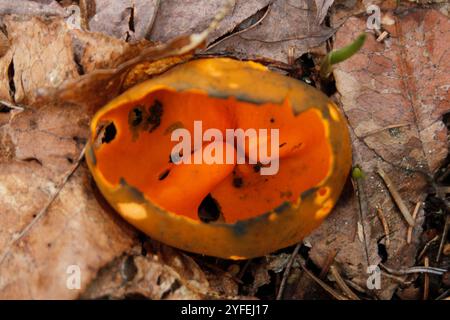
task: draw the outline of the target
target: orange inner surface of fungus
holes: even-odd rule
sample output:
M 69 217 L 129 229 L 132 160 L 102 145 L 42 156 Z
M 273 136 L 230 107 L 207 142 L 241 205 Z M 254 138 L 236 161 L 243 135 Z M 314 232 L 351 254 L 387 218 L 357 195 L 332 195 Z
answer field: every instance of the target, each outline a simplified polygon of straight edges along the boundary
M 148 200 L 164 209 L 196 220 L 234 222 L 258 216 L 272 210 L 285 202 L 296 202 L 302 192 L 318 185 L 328 174 L 331 164 L 332 153 L 326 134 L 325 124 L 317 110 L 309 109 L 295 116 L 287 100 L 282 105 L 269 103 L 259 105 L 247 102 L 238 101 L 234 98 L 220 99 L 196 92 L 177 92 L 163 89 L 152 92 L 141 100 L 116 107 L 104 113 L 96 125 L 103 130 L 103 135 L 98 136 L 99 142 L 95 147 L 97 169 L 110 184 L 117 185 L 121 179 L 142 192 Z M 279 171 L 273 175 L 260 175 L 261 164 L 205 164 L 174 164 L 170 158 L 172 150 L 179 141 L 171 141 L 171 132 L 179 127 L 191 131 L 191 140 L 194 140 L 194 121 L 202 121 L 202 129 L 216 128 L 222 132 L 224 139 L 226 129 L 267 129 L 269 141 L 271 129 L 279 129 Z M 236 151 L 232 145 L 223 142 L 224 153 L 229 152 L 236 158 Z M 212 143 L 222 142 L 203 142 L 203 148 Z M 200 150 L 192 150 L 192 156 Z

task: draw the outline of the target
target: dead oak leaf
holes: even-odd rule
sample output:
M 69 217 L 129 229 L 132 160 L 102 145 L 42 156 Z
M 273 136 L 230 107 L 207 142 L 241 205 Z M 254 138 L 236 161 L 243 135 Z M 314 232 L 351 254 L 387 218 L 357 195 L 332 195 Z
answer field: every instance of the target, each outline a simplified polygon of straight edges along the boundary
M 87 168 L 83 165 L 69 180 L 43 217 L 36 221 L 26 234 L 14 234 L 22 237 L 13 243 L 2 247 L 0 267 L 0 298 L 5 299 L 76 299 L 80 291 L 71 289 L 68 284 L 71 267 L 79 271 L 81 288 L 85 288 L 95 275 L 95 271 L 133 245 L 133 229 L 116 217 L 114 212 L 106 213 L 94 196 Z M 2 228 L 3 243 L 5 233 L 8 235 L 33 219 L 33 214 L 39 212 L 38 208 L 45 206 L 54 186 L 46 180 L 36 168 L 22 167 L 18 164 L 11 164 L 7 166 L 2 165 L 2 173 L 5 169 L 12 174 L 1 178 L 2 191 L 11 193 L 24 192 L 21 196 L 6 194 L 10 201 L 2 201 L 2 219 L 5 223 Z M 46 184 L 50 190 L 41 190 Z M 30 186 L 30 179 L 37 181 Z
M 366 174 L 366 179 L 358 179 L 357 196 L 352 190 L 342 197 L 336 208 L 324 224 L 308 238 L 312 245 L 310 256 L 319 265 L 323 265 L 331 249 L 337 252 L 335 260 L 340 266 L 344 277 L 367 290 L 367 266 L 378 265 L 382 258 L 386 259 L 385 264 L 395 269 L 405 268 L 414 264 L 423 218 L 423 210 L 419 211 L 411 243 L 406 243 L 407 224 L 396 207 L 383 181 L 376 173 L 378 166 L 384 169 L 393 181 L 411 213 L 417 202 L 424 201 L 428 179 L 442 163 L 447 154 L 447 132 L 442 120 L 442 115 L 450 110 L 449 97 L 449 77 L 448 44 L 450 40 L 449 20 L 436 10 L 413 10 L 402 14 L 390 31 L 392 37 L 384 43 L 379 43 L 371 36 L 362 50 L 351 59 L 338 65 L 334 73 L 340 102 L 351 127 L 354 155 L 354 163 L 360 165 Z M 354 17 L 349 19 L 336 34 L 335 47 L 341 47 L 350 42 L 365 28 L 366 20 Z M 384 299 L 390 299 L 398 283 L 387 276 L 381 275 L 381 289 L 371 292 Z M 377 213 L 377 207 L 381 208 L 390 229 L 390 246 L 386 247 L 387 257 L 379 254 L 380 244 L 384 245 L 385 235 Z M 357 224 L 361 225 L 361 239 L 358 238 Z
M 36 99 L 37 89 L 43 87 L 56 87 L 66 80 L 75 78 L 78 74 L 71 43 L 71 38 L 67 31 L 67 26 L 63 19 L 43 19 L 35 17 L 5 16 L 3 20 L 11 44 L 7 54 L 0 60 L 0 67 L 1 99 L 22 104 L 31 104 Z

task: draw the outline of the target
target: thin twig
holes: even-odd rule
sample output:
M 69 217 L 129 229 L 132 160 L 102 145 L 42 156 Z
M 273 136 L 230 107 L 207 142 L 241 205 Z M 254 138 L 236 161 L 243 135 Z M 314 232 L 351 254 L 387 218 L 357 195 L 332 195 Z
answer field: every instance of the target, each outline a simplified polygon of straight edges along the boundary
M 248 259 L 243 266 L 236 277 L 241 280 L 242 279 L 250 264 L 252 260 L 253 259 Z
M 369 256 L 369 251 L 367 243 L 368 243 L 366 236 L 365 228 L 363 223 L 366 219 L 365 218 L 365 214 L 367 211 L 367 202 L 364 201 L 366 198 L 363 187 L 361 182 L 362 178 L 353 178 L 351 179 L 354 189 L 356 198 L 358 199 L 358 203 L 359 221 L 357 221 L 356 228 L 360 228 L 358 227 L 361 226 L 362 235 L 367 264 L 370 265 Z M 359 237 L 359 232 L 357 233 Z
M 429 292 L 429 280 L 430 282 L 429 276 L 426 272 L 424 275 L 423 296 L 423 300 L 428 300 Z M 424 259 L 424 267 L 428 268 L 429 266 L 429 258 L 426 256 Z
M 295 62 L 295 47 L 289 47 L 288 52 L 288 63 L 289 65 L 293 65 Z
M 427 267 L 417 266 L 406 269 L 399 270 L 395 270 L 388 267 L 380 263 L 380 266 L 386 271 L 391 274 L 399 276 L 417 273 L 429 273 L 439 275 L 441 275 L 448 271 L 447 270 L 442 268 L 432 267 Z
M 450 214 L 446 219 L 443 232 L 441 237 L 441 241 L 439 247 L 436 259 L 436 262 L 439 262 L 442 252 L 447 236 L 450 223 Z
M 434 300 L 441 300 L 448 296 L 450 292 L 450 289 L 448 289 L 445 291 Z
M 378 37 L 376 40 L 377 42 L 381 42 L 390 34 L 387 31 L 383 31 Z
M 352 281 L 348 279 L 344 279 L 345 283 L 352 288 L 360 293 L 365 294 L 367 294 L 367 291 L 362 287 Z
M 23 111 L 25 110 L 25 106 L 21 106 L 13 104 L 11 102 L 4 100 L 0 99 L 0 104 L 5 106 L 10 109 L 19 111 Z
M 390 243 L 389 228 L 388 224 L 381 208 L 378 204 L 376 207 L 377 214 L 383 227 L 384 232 L 385 236 L 385 244 L 387 248 L 390 247 Z
M 377 171 L 378 173 L 385 183 L 391 195 L 403 216 L 409 225 L 409 226 L 414 227 L 414 220 L 404 202 L 391 179 L 389 177 L 379 166 Z
M 422 203 L 422 201 L 418 201 L 416 204 L 415 208 L 413 212 L 412 218 L 414 219 L 414 223 L 416 219 Z M 414 228 L 414 226 L 408 226 L 407 233 L 407 243 L 410 244 L 412 240 L 412 235 Z
M 301 242 L 296 245 L 296 246 L 293 251 L 287 264 L 283 276 L 277 295 L 276 300 L 281 300 L 286 284 L 288 278 L 290 274 L 291 269 L 296 256 L 298 255 L 299 250 L 301 246 Z
M 436 235 L 433 239 L 429 240 L 425 245 L 418 256 L 417 260 L 420 261 L 422 257 L 425 253 L 428 248 L 431 244 L 439 239 L 439 235 Z
M 381 271 L 383 275 L 383 276 L 388 277 L 386 278 L 392 279 L 400 284 L 405 287 L 412 285 L 415 282 L 413 281 L 407 281 L 407 276 L 409 275 L 403 275 L 397 276 L 389 273 L 383 270 Z
M 360 299 L 347 285 L 339 273 L 334 265 L 331 265 L 330 268 L 331 273 L 336 281 L 336 282 L 339 287 L 350 299 L 355 300 L 360 300 Z
M 340 300 L 350 300 L 345 296 L 344 296 L 337 292 L 320 279 L 317 277 L 310 271 L 301 263 L 300 264 L 300 265 L 303 271 L 320 286 L 327 292 L 335 298 L 335 299 Z
M 332 265 L 337 254 L 337 251 L 334 249 L 332 249 L 329 253 L 323 266 L 320 273 L 319 277 L 320 279 L 324 279 L 328 273 L 331 265 Z

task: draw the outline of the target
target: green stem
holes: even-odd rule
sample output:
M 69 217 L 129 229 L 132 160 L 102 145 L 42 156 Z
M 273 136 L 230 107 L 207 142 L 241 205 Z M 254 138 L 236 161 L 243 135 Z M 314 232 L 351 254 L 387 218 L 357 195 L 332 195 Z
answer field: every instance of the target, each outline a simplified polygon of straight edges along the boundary
M 327 54 L 327 55 L 322 62 L 320 70 L 320 75 L 322 79 L 326 79 L 331 75 L 333 65 L 341 62 L 349 58 L 357 52 L 363 45 L 365 41 L 366 37 L 366 33 L 361 33 L 363 34 L 359 35 L 355 41 L 349 45 L 345 47 L 331 52 Z

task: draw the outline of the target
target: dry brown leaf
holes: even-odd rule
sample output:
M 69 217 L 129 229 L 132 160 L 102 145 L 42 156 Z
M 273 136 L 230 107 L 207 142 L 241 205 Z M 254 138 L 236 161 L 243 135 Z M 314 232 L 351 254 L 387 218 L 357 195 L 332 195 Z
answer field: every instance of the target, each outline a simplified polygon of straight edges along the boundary
M 297 57 L 306 52 L 311 48 L 318 46 L 326 40 L 333 34 L 334 30 L 320 25 L 316 21 L 317 14 L 315 10 L 315 6 L 311 1 L 275 0 L 270 8 L 270 11 L 265 19 L 257 26 L 245 32 L 236 35 L 225 40 L 217 46 L 211 51 L 217 53 L 222 51 L 250 56 L 261 56 L 284 62 L 288 61 L 289 49 L 294 50 L 294 55 Z
M 95 275 L 92 271 L 98 269 L 130 246 L 133 242 L 133 230 L 123 222 L 117 219 L 114 213 L 106 213 L 99 205 L 92 193 L 87 167 L 81 170 L 77 170 L 43 218 L 37 222 L 23 238 L 11 245 L 3 246 L 0 270 L 0 299 L 71 299 L 79 297 L 79 290 L 71 290 L 66 286 L 69 268 L 74 265 L 80 268 L 81 286 L 85 287 Z M 12 173 L 21 173 L 2 178 L 2 193 L 23 192 L 21 197 L 5 194 L 14 202 L 2 211 L 2 218 L 7 222 L 9 234 L 32 219 L 33 212 L 38 212 L 38 205 L 45 205 L 42 200 L 35 201 L 29 196 L 39 196 L 48 201 L 49 190 L 35 191 L 43 186 L 31 185 L 29 180 L 34 178 L 39 182 L 45 182 L 36 168 L 27 168 L 19 165 L 6 167 L 2 165 L 2 173 L 5 168 Z M 47 182 L 47 188 L 52 188 L 51 182 Z M 21 210 L 19 216 L 16 207 Z M 11 236 L 18 236 L 16 231 Z M 42 192 L 48 199 L 43 198 Z
M 210 292 L 209 287 L 209 283 L 203 272 L 193 260 L 188 256 L 176 250 L 161 244 L 155 252 L 147 252 L 145 256 L 141 254 L 139 247 L 134 248 L 131 252 L 116 259 L 100 270 L 98 276 L 89 286 L 83 294 L 82 298 L 108 298 L 116 299 L 141 297 L 149 299 L 200 299 L 208 297 Z
M 340 101 L 351 127 L 354 153 L 354 163 L 359 165 L 366 174 L 366 179 L 358 179 L 360 204 L 352 191 L 343 196 L 333 213 L 318 230 L 307 239 L 313 244 L 310 256 L 320 267 L 331 250 L 338 250 L 336 260 L 341 266 L 342 276 L 365 288 L 368 275 L 366 269 L 368 265 L 377 265 L 381 260 L 376 246 L 384 241 L 384 229 L 377 218 L 376 205 L 382 206 L 390 231 L 390 245 L 387 249 L 388 257 L 385 264 L 394 269 L 408 267 L 414 264 L 423 218 L 423 211 L 419 212 L 411 244 L 406 244 L 407 224 L 394 203 L 384 183 L 376 173 L 378 165 L 389 174 L 411 213 L 418 201 L 423 201 L 426 192 L 427 180 L 439 167 L 447 154 L 447 131 L 442 121 L 442 115 L 450 111 L 449 96 L 449 76 L 448 44 L 450 40 L 450 26 L 447 18 L 435 10 L 418 10 L 401 14 L 392 27 L 391 38 L 383 43 L 377 43 L 373 37 L 369 37 L 364 48 L 351 59 L 338 65 L 334 73 Z M 342 47 L 356 37 L 365 27 L 366 19 L 350 18 L 342 27 L 336 35 L 335 47 Z M 381 298 L 389 300 L 398 284 L 389 278 L 381 276 L 381 289 L 374 292 Z M 363 243 L 355 235 L 358 222 L 362 223 Z
M 22 104 L 30 104 L 35 101 L 38 87 L 57 87 L 65 80 L 74 78 L 78 75 L 77 66 L 74 60 L 74 56 L 67 24 L 61 19 L 46 20 L 35 17 L 11 16 L 5 16 L 3 20 L 11 45 L 8 51 L 1 61 L 0 66 L 0 99 L 16 102 Z M 9 95 L 11 90 L 13 95 Z

